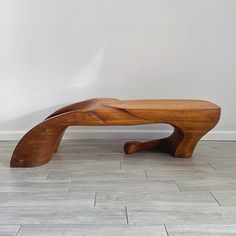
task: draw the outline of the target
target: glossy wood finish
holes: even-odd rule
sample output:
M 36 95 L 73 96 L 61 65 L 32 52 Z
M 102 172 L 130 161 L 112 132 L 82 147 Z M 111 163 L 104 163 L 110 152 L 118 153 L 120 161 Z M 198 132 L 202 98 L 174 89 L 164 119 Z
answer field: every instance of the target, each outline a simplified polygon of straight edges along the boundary
M 176 157 L 190 157 L 198 141 L 204 135 L 216 125 L 220 117 L 220 107 L 210 102 L 199 100 L 123 100 L 108 98 L 101 98 L 99 99 L 92 99 L 73 104 L 65 107 L 55 112 L 42 122 L 29 131 L 20 141 L 16 147 L 12 156 L 11 163 L 11 167 L 30 167 L 43 165 L 49 161 L 57 150 L 64 133 L 68 126 L 107 126 L 130 125 L 135 125 L 161 123 L 171 124 L 174 128 L 174 132 L 171 136 L 163 139 L 150 141 L 142 143 L 140 142 L 127 142 L 124 146 L 125 153 L 132 153 L 143 150 L 160 149 L 169 153 Z

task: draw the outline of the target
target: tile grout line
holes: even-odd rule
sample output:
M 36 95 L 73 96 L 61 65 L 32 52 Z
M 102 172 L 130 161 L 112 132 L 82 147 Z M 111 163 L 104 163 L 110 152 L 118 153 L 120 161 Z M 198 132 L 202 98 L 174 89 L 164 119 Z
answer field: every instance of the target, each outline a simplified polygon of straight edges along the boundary
M 65 192 L 69 192 L 70 187 L 71 187 L 72 180 L 70 180 L 67 191 Z
M 95 192 L 94 204 L 94 208 L 96 204 L 97 192 Z
M 208 161 L 207 160 L 208 165 L 214 170 L 215 170 L 215 167 Z
M 127 225 L 129 225 L 129 221 L 128 217 L 127 206 L 125 206 L 125 210 L 126 218 Z
M 22 227 L 22 225 L 20 225 L 15 235 L 16 236 L 17 236 L 19 232 Z
M 178 188 L 181 193 L 182 191 L 178 183 L 176 182 L 178 181 L 174 181 Z
M 49 174 L 50 176 L 50 171 L 49 171 L 45 179 L 46 180 L 48 180 Z
M 148 179 L 148 176 L 146 170 L 144 170 L 145 175 L 148 182 L 149 177 Z
M 166 235 L 169 236 L 169 235 L 166 225 L 164 223 L 165 232 L 166 230 Z
M 219 205 L 219 206 L 223 206 L 221 204 L 212 193 L 211 191 L 210 193 L 211 195 L 214 199 Z

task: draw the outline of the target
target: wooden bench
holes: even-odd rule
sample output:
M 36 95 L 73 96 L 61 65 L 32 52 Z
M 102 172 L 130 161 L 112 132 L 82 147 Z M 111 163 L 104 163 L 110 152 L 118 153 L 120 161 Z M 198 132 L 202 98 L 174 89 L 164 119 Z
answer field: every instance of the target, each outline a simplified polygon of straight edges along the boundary
M 125 143 L 124 147 L 124 151 L 128 154 L 144 150 L 160 149 L 171 154 L 176 157 L 191 157 L 194 149 L 198 141 L 209 131 L 216 125 L 220 117 L 221 110 L 219 106 L 207 101 L 197 100 L 178 100 L 174 99 L 170 100 L 120 100 L 109 98 L 101 98 L 99 99 L 92 99 L 73 104 L 65 107 L 55 112 L 24 135 L 18 144 L 15 149 L 10 163 L 11 167 L 31 167 L 43 165 L 49 161 L 57 150 L 64 133 L 68 126 L 108 126 L 131 125 L 151 124 L 160 123 L 170 124 L 174 127 L 174 131 L 172 135 L 166 138 L 144 142 L 138 142 L 134 141 Z

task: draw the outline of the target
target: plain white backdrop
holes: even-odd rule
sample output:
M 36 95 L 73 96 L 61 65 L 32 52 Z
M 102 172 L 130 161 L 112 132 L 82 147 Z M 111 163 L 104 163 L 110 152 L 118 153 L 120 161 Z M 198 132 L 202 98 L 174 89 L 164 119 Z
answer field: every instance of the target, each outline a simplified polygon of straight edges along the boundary
M 60 106 L 93 97 L 114 97 L 123 99 L 166 98 L 182 98 L 203 99 L 212 101 L 222 106 L 222 116 L 219 124 L 207 138 L 212 139 L 236 139 L 236 4 L 236 0 L 0 0 L 0 139 L 12 139 L 19 138 L 24 132 L 32 127 Z M 126 138 L 127 135 L 137 137 L 158 136 L 157 126 L 141 126 L 135 127 L 76 128 L 67 133 L 67 137 L 104 138 L 108 137 Z M 159 126 L 165 132 L 170 127 Z

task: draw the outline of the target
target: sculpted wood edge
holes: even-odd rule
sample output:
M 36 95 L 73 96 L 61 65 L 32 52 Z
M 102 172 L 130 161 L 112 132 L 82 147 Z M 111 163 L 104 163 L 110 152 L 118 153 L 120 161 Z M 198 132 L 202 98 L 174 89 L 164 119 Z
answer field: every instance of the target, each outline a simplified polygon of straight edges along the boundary
M 174 126 L 174 131 L 172 135 L 166 138 L 144 142 L 133 141 L 125 143 L 124 148 L 125 153 L 129 154 L 144 150 L 151 150 L 158 149 L 167 152 L 176 157 L 191 157 L 195 147 L 199 140 L 216 125 L 220 117 L 220 107 L 210 102 L 198 100 L 160 100 L 121 100 L 110 98 L 102 98 L 98 99 L 91 99 L 70 105 L 56 111 L 39 124 L 26 133 L 17 145 L 13 153 L 10 164 L 11 167 L 33 167 L 42 165 L 48 162 L 57 150 L 64 133 L 68 126 L 100 126 L 133 125 L 164 123 Z

